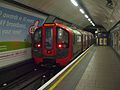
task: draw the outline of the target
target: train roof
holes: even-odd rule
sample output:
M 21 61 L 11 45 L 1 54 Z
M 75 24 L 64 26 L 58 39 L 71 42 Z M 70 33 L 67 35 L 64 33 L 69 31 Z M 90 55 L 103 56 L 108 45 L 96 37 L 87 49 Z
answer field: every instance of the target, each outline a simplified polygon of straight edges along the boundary
M 68 30 L 74 33 L 81 35 L 82 33 L 77 30 L 79 29 L 73 29 L 72 27 L 64 26 L 66 25 L 56 23 L 56 25 L 67 29 Z
M 58 23 L 46 23 L 42 25 L 45 26 L 58 26 L 63 28 L 69 31 L 74 33 L 82 35 L 81 34 L 89 35 L 88 34 L 90 35 L 90 32 L 87 32 L 79 29 L 75 29 L 71 27 L 69 27 L 65 25 Z

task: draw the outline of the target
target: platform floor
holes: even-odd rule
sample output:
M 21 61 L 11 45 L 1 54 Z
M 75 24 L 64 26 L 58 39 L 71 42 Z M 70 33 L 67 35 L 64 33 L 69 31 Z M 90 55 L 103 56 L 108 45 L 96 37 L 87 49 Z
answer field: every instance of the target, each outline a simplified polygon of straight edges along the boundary
M 116 54 L 111 47 L 105 46 L 96 46 L 94 51 L 90 51 L 91 53 L 94 52 L 94 53 L 90 55 L 92 56 L 91 57 L 89 56 L 90 54 L 86 55 L 88 57 L 82 58 L 85 59 L 91 59 L 89 63 L 82 76 L 79 75 L 81 74 L 79 74 L 82 70 L 80 71 L 81 68 L 79 67 L 81 66 L 79 63 L 71 73 L 67 75 L 68 76 L 64 78 L 54 89 L 55 90 L 120 90 L 120 59 Z
M 101 47 L 96 47 L 96 50 L 93 57 L 92 56 L 91 60 L 82 77 L 75 89 L 76 90 L 120 90 L 120 58 L 118 58 L 113 50 L 109 47 L 99 46 Z

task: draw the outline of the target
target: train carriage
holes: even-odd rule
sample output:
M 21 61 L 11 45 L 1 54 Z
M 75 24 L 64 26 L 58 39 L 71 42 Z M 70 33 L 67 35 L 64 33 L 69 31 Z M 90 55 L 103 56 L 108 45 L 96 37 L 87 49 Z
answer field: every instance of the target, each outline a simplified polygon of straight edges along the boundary
M 87 33 L 85 34 L 82 33 L 78 30 L 74 30 L 68 27 L 61 24 L 56 23 L 52 23 L 50 24 L 45 24 L 42 26 L 36 29 L 34 33 L 32 39 L 33 37 L 32 42 L 32 55 L 36 64 L 44 64 L 48 63 L 49 64 L 53 64 L 63 66 L 67 65 L 73 58 L 83 51 L 83 48 L 84 44 L 82 43 L 85 43 L 85 45 L 84 49 L 86 49 L 87 45 L 86 47 L 88 41 L 86 41 Z

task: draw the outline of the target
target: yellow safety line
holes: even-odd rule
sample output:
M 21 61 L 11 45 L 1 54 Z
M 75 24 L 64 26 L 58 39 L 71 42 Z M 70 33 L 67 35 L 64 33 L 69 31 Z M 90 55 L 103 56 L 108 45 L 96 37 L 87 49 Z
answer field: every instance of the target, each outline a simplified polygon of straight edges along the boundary
M 50 90 L 54 90 L 55 87 L 68 75 L 72 70 L 75 66 L 79 64 L 79 61 L 80 63 L 83 58 L 88 52 L 84 54 L 80 59 L 80 60 L 77 61 L 65 74 L 57 81 L 48 89 Z

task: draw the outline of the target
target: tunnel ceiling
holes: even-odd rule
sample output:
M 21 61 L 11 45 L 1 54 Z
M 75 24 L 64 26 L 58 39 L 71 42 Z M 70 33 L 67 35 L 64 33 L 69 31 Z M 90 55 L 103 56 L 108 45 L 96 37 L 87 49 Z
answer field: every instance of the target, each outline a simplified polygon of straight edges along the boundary
M 92 25 L 89 22 L 79 10 L 79 7 L 75 7 L 71 2 L 70 0 L 13 0 L 15 1 L 23 4 L 38 10 L 44 12 L 58 17 L 62 19 L 66 20 L 70 22 L 78 25 L 82 28 L 84 28 L 89 25 Z M 113 5 L 110 7 L 107 6 L 106 3 L 107 5 L 107 0 L 77 0 L 78 2 L 81 1 L 85 8 L 88 12 L 92 19 L 95 23 L 95 24 L 100 25 L 106 28 L 106 30 L 108 30 L 117 23 L 120 19 L 120 0 L 112 0 Z
M 79 10 L 79 8 L 74 6 L 71 2 L 70 0 L 14 0 L 16 1 L 31 7 L 46 13 L 54 15 L 62 19 L 66 20 L 70 22 L 78 25 L 82 28 L 86 27 L 86 26 L 90 25 L 89 21 L 85 18 L 84 17 Z
M 105 5 L 107 4 L 107 0 L 82 0 L 83 5 L 85 6 L 87 10 L 90 14 L 92 18 L 96 24 L 104 26 L 106 29 L 106 30 L 110 30 L 110 28 L 114 26 L 120 19 L 120 0 L 111 0 L 113 5 L 109 6 Z

